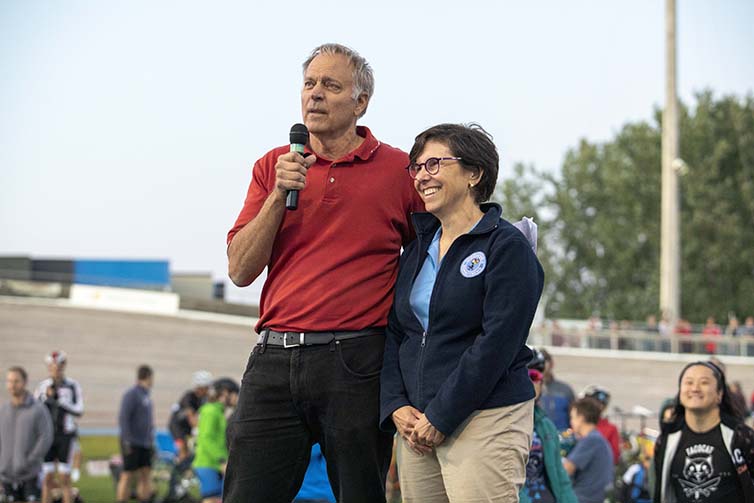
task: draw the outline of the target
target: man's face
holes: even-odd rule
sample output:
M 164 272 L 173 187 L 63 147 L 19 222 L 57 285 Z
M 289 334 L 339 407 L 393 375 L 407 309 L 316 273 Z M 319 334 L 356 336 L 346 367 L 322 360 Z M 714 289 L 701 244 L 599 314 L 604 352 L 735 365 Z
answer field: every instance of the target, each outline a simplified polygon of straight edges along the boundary
M 662 421 L 664 423 L 672 423 L 674 419 L 674 409 L 673 407 L 669 407 L 663 410 Z
M 209 387 L 207 386 L 199 386 L 195 387 L 194 392 L 197 397 L 202 398 L 206 397 L 208 395 Z
M 22 377 L 20 373 L 15 371 L 11 371 L 7 373 L 6 380 L 6 388 L 10 395 L 15 398 L 19 397 L 25 393 L 25 382 Z
M 58 364 L 56 363 L 52 363 L 48 364 L 48 372 L 50 377 L 56 380 L 62 380 L 64 376 L 65 368 L 66 364 L 67 363 L 63 362 Z
M 571 429 L 572 428 L 577 434 L 581 427 L 584 423 L 584 419 L 582 415 L 578 413 L 575 408 L 571 408 L 569 412 Z
M 364 111 L 367 105 L 367 97 L 363 95 L 353 99 L 353 90 L 352 67 L 344 55 L 320 54 L 311 61 L 304 74 L 304 82 L 301 96 L 302 114 L 304 122 L 310 132 L 321 137 L 338 136 L 355 127 L 358 116 Z
M 234 407 L 237 405 L 238 399 L 238 393 L 232 392 L 224 392 L 223 401 L 224 405 L 227 407 Z
M 148 389 L 152 389 L 154 382 L 154 374 L 153 374 L 148 377 L 139 380 L 138 383 L 142 385 L 144 387 Z
M 552 377 L 553 373 L 553 369 L 554 365 L 551 359 L 546 359 L 545 362 L 545 366 L 543 374 L 545 378 L 545 379 L 549 379 Z
M 717 380 L 713 371 L 709 368 L 703 365 L 694 365 L 686 370 L 682 378 L 680 385 L 680 403 L 688 410 L 694 412 L 702 413 L 710 411 L 718 406 L 722 398 L 722 391 L 718 391 L 717 386 Z

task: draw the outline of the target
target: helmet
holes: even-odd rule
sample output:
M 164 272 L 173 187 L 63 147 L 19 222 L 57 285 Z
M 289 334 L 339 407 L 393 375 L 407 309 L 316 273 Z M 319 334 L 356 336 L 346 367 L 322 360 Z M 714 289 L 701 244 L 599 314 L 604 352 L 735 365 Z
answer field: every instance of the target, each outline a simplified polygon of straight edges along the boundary
M 593 398 L 597 400 L 605 406 L 607 406 L 610 400 L 610 392 L 605 388 L 598 385 L 588 385 L 580 394 L 580 396 L 585 397 Z
M 239 387 L 235 380 L 227 377 L 216 379 L 212 386 L 217 394 L 223 391 L 226 391 L 230 393 L 239 393 L 240 388 Z
M 53 363 L 59 365 L 67 361 L 67 356 L 65 352 L 55 350 L 57 351 L 53 351 L 45 356 L 45 363 L 49 365 Z
M 530 369 L 538 370 L 540 372 L 544 372 L 545 368 L 545 357 L 539 349 L 533 347 L 529 349 L 532 351 L 533 355 L 527 366 Z
M 212 384 L 213 377 L 211 373 L 205 370 L 200 370 L 193 373 L 192 378 L 193 385 L 196 387 L 206 387 Z

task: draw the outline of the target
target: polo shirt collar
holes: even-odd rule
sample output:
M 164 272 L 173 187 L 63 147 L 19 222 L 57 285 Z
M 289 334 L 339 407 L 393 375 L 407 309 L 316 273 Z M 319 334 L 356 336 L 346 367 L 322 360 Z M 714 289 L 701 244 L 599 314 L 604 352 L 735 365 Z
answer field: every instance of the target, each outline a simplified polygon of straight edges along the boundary
M 380 146 L 381 144 L 372 134 L 368 127 L 364 126 L 357 126 L 357 135 L 361 136 L 365 138 L 364 142 L 354 151 L 347 156 L 348 160 L 352 160 L 356 157 L 365 161 L 371 158 Z
M 368 127 L 364 126 L 357 126 L 356 129 L 357 135 L 365 139 L 355 150 L 354 150 L 343 156 L 339 159 L 333 160 L 333 162 L 341 163 L 346 162 L 352 162 L 358 158 L 359 160 L 366 161 L 371 158 L 381 145 L 381 142 L 375 138 Z M 305 152 L 314 154 L 307 144 Z

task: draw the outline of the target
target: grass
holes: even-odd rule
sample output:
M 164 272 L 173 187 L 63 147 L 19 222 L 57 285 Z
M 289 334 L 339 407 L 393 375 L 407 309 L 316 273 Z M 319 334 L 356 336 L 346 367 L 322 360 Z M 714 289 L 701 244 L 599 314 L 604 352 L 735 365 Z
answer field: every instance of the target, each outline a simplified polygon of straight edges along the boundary
M 111 455 L 119 453 L 119 447 L 118 438 L 114 436 L 82 436 L 80 440 L 83 455 L 85 460 L 100 459 L 109 459 Z
M 103 460 L 108 461 L 113 454 L 121 454 L 117 436 L 84 436 L 80 438 L 82 456 L 81 478 L 75 485 L 79 489 L 81 497 L 85 503 L 106 503 L 115 501 L 115 484 L 113 478 L 110 474 L 106 476 L 91 476 L 86 469 L 86 462 L 90 460 Z M 159 499 L 163 498 L 167 492 L 166 474 L 162 472 L 156 486 Z M 198 496 L 198 490 L 193 487 L 194 496 Z
M 95 477 L 88 474 L 86 468 L 86 462 L 90 460 L 108 460 L 114 454 L 119 453 L 118 437 L 110 436 L 82 436 L 80 440 L 83 458 L 81 469 L 81 479 L 75 484 L 79 489 L 82 499 L 88 503 L 103 503 L 115 501 L 115 488 L 112 476 L 99 476 Z

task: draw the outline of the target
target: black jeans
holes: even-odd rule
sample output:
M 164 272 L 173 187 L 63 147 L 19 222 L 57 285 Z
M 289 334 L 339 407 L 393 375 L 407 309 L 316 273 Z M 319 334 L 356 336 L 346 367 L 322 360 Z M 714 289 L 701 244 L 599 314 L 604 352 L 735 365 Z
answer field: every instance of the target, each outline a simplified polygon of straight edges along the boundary
M 300 489 L 308 464 L 312 445 L 318 442 L 327 461 L 328 477 L 337 500 L 342 503 L 385 503 L 385 482 L 392 450 L 392 435 L 379 430 L 379 381 L 384 345 L 384 335 L 371 335 L 322 345 L 284 349 L 280 347 L 268 346 L 263 350 L 259 344 L 252 351 L 243 377 L 238 404 L 228 432 L 230 444 L 228 464 L 225 476 L 223 502 L 228 503 L 290 503 Z
M 32 477 L 24 481 L 12 483 L 8 482 L 2 484 L 5 496 L 9 502 L 16 502 L 39 501 L 41 496 L 40 488 L 39 487 L 37 477 Z

